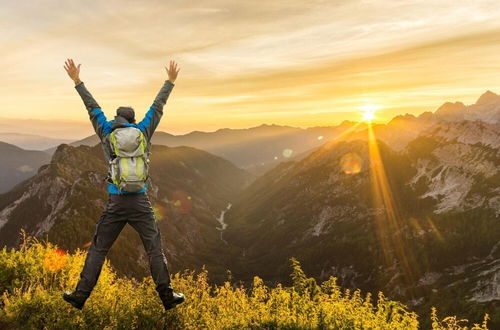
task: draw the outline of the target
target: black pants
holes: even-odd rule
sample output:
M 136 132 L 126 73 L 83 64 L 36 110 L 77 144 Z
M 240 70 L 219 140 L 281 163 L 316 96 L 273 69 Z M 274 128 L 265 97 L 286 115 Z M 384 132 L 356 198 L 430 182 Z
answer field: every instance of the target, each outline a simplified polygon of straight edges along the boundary
M 138 193 L 136 194 L 121 194 L 123 195 L 110 194 L 107 206 L 105 210 L 96 225 L 95 233 L 88 252 L 76 289 L 89 295 L 96 284 L 99 276 L 106 256 L 109 250 L 123 228 L 128 222 L 139 234 L 149 259 L 150 271 L 156 286 L 156 290 L 161 297 L 167 297 L 172 291 L 170 280 L 170 274 L 167 265 L 167 261 L 161 246 L 161 234 L 156 222 L 153 209 L 146 193 Z

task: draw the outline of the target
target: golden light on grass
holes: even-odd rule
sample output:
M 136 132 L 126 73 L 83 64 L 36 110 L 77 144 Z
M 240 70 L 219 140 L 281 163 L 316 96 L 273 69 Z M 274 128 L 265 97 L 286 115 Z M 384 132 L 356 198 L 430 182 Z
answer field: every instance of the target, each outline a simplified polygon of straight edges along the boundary
M 361 120 L 366 122 L 370 122 L 376 118 L 375 113 L 377 111 L 381 108 L 380 106 L 372 104 L 366 104 L 358 108 L 363 111 L 362 117 Z

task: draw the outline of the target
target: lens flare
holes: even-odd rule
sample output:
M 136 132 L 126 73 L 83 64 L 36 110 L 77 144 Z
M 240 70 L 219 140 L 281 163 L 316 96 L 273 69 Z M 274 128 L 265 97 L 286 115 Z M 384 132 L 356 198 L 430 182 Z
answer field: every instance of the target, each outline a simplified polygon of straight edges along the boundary
M 282 153 L 284 157 L 288 157 L 287 158 L 291 156 L 293 152 L 293 150 L 291 149 L 286 148 L 288 149 L 284 149 Z
M 344 155 L 340 160 L 341 167 L 344 173 L 349 174 L 355 174 L 360 172 L 362 167 L 362 160 L 360 156 L 356 153 L 352 152 Z
M 192 198 L 188 194 L 181 190 L 175 190 L 172 195 L 171 202 L 177 212 L 184 214 L 186 214 L 190 212 L 192 204 Z
M 304 159 L 304 165 L 306 166 L 309 164 L 314 164 L 316 161 L 318 159 L 332 148 L 339 142 L 343 140 L 347 140 L 351 133 L 355 132 L 357 128 L 361 125 L 361 122 L 357 122 L 349 127 L 333 138 L 329 138 L 327 142 L 322 145 L 316 152 L 314 152 Z
M 67 260 L 67 256 L 66 252 L 60 249 L 52 249 L 47 251 L 44 257 L 43 264 L 44 269 L 48 272 L 56 272 L 62 269 L 66 264 Z

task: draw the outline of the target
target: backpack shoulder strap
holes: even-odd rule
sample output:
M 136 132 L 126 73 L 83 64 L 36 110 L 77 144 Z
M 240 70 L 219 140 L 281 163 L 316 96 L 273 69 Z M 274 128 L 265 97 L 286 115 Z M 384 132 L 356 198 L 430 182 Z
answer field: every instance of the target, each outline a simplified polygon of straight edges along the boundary
M 120 155 L 119 150 L 117 145 L 116 136 L 115 134 L 116 130 L 113 130 L 109 135 L 109 141 L 111 148 L 115 155 L 119 156 Z
M 146 139 L 144 133 L 140 130 L 138 128 L 139 133 L 140 141 L 139 147 L 141 151 L 142 154 L 145 154 L 146 152 L 147 144 Z

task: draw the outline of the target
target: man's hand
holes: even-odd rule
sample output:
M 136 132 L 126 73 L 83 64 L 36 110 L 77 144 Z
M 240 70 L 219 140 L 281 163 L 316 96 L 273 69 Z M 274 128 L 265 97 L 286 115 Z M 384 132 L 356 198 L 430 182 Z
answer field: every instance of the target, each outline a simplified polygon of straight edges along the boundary
M 168 80 L 173 83 L 176 80 L 178 72 L 180 71 L 180 67 L 177 71 L 177 64 L 173 61 L 171 59 L 170 63 L 170 67 L 169 68 L 165 67 L 166 70 L 169 78 Z
M 79 64 L 76 67 L 72 59 L 67 59 L 67 61 L 65 61 L 65 63 L 64 67 L 69 76 L 75 83 L 75 85 L 79 84 L 81 81 L 79 77 L 80 68 L 81 64 Z

